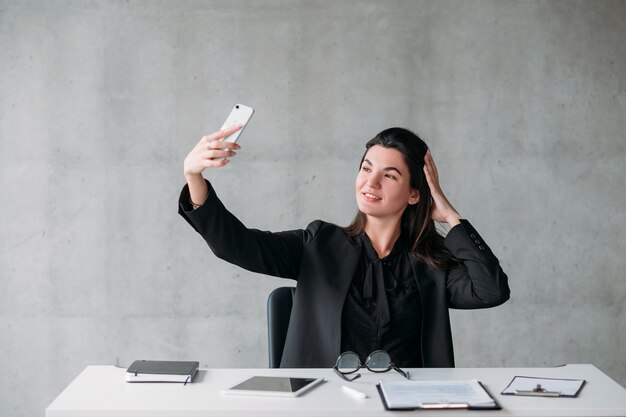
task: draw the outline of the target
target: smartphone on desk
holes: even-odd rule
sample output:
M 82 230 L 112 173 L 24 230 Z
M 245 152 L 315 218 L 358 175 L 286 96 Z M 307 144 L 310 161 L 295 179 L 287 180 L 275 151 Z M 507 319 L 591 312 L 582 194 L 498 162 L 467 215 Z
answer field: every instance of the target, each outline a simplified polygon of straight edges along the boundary
M 235 105 L 228 116 L 226 120 L 220 129 L 221 130 L 231 127 L 235 125 L 240 125 L 243 127 L 231 135 L 224 139 L 224 141 L 232 142 L 236 142 L 254 113 L 254 108 L 241 104 L 235 104 Z

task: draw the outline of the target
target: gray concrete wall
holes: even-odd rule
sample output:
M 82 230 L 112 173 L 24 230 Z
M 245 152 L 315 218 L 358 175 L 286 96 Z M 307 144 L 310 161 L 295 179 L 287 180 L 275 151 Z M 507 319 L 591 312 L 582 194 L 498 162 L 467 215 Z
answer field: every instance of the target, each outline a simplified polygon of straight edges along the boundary
M 0 1 L 0 416 L 37 416 L 87 364 L 127 365 L 136 358 L 198 359 L 203 367 L 266 367 L 265 298 L 272 288 L 291 282 L 249 273 L 214 258 L 199 236 L 176 214 L 184 156 L 202 135 L 218 128 L 235 101 L 250 104 L 258 110 L 240 142 L 244 149 L 228 168 L 208 174 L 226 205 L 249 226 L 274 230 L 302 227 L 317 217 L 347 225 L 355 211 L 353 181 L 365 141 L 383 128 L 398 125 L 414 129 L 431 145 L 448 197 L 481 231 L 509 274 L 513 299 L 498 309 L 452 313 L 458 366 L 550 366 L 565 363 L 593 363 L 622 384 L 626 383 L 625 243 L 626 111 L 626 2 L 608 1 L 315 1 Z

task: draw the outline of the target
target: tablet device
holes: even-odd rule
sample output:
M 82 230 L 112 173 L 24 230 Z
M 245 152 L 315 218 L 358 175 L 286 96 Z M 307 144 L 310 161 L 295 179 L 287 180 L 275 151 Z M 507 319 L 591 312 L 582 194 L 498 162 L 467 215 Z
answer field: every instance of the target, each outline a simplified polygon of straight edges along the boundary
M 309 389 L 323 381 L 323 378 L 310 378 L 292 377 L 270 376 L 254 376 L 228 389 L 221 391 L 225 394 L 252 395 L 281 396 L 294 397 L 298 396 Z

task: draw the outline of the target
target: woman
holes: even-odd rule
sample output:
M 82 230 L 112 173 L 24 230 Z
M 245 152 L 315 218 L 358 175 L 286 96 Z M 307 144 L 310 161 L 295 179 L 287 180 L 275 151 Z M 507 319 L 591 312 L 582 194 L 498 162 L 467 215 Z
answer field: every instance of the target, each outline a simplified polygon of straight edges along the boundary
M 441 190 L 436 166 L 425 143 L 411 131 L 399 128 L 386 129 L 367 143 L 355 184 L 358 213 L 351 225 L 344 228 L 318 220 L 303 229 L 274 233 L 247 228 L 224 208 L 210 184 L 202 175 L 204 169 L 225 166 L 240 148 L 237 144 L 221 141 L 240 127 L 235 127 L 203 137 L 185 159 L 184 168 L 187 184 L 180 195 L 179 212 L 203 237 L 218 257 L 252 271 L 297 280 L 297 289 L 280 367 L 332 367 L 342 351 L 355 351 L 363 361 L 373 350 L 385 349 L 396 364 L 402 367 L 454 367 L 454 358 L 448 308 L 484 308 L 500 305 L 510 297 L 507 279 L 497 259 L 471 224 L 462 218 Z M 451 228 L 445 238 L 436 233 L 435 221 L 449 224 Z

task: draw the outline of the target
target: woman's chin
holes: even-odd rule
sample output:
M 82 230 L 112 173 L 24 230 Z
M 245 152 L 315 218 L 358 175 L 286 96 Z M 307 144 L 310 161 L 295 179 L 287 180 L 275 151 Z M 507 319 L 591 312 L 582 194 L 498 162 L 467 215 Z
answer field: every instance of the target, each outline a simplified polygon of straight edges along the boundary
M 366 204 L 358 204 L 359 211 L 366 215 L 371 216 L 377 216 L 381 215 L 380 210 L 377 210 L 376 208 Z

